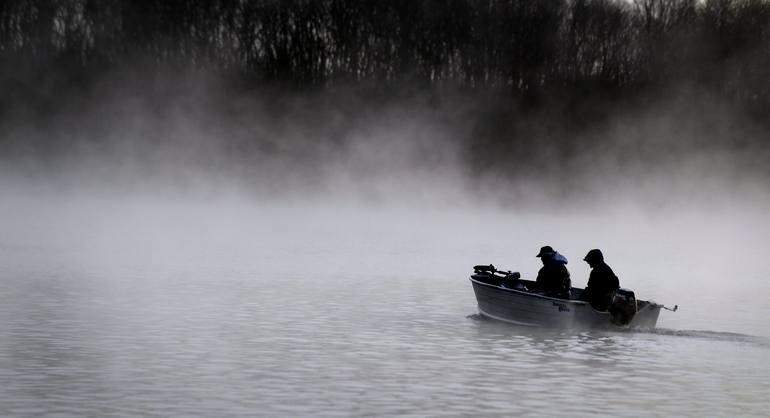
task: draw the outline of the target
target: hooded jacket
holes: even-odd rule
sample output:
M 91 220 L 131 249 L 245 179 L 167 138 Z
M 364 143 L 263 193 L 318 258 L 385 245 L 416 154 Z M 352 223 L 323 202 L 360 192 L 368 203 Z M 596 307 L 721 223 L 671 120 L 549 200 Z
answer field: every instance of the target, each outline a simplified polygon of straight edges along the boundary
M 567 259 L 556 251 L 552 256 L 543 259 L 545 262 L 544 266 L 539 270 L 537 277 L 536 282 L 540 291 L 544 292 L 545 296 L 550 296 L 569 299 L 571 282 L 570 275 L 566 267 Z
M 587 285 L 580 298 L 582 300 L 588 301 L 595 309 L 605 311 L 609 305 L 612 293 L 619 288 L 619 280 L 610 267 L 602 261 L 592 268 Z

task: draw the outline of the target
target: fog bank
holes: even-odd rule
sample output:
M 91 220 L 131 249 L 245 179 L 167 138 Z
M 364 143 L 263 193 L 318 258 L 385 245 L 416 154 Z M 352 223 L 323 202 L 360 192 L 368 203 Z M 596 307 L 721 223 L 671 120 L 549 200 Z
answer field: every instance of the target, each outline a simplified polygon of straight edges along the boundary
M 145 79 L 107 77 L 87 93 L 60 97 L 51 92 L 46 110 L 21 106 L 2 115 L 0 186 L 7 189 L 37 187 L 76 193 L 123 192 L 213 196 L 236 193 L 262 201 L 305 199 L 335 202 L 348 200 L 381 204 L 385 202 L 509 206 L 536 210 L 551 206 L 613 206 L 629 204 L 658 208 L 679 203 L 732 206 L 737 202 L 766 203 L 768 194 L 765 185 L 770 177 L 770 147 L 765 130 L 724 101 L 706 94 L 676 95 L 640 101 L 571 103 L 555 100 L 533 107 L 491 93 L 417 88 L 390 91 L 362 86 L 293 93 L 278 88 L 244 92 L 213 76 Z

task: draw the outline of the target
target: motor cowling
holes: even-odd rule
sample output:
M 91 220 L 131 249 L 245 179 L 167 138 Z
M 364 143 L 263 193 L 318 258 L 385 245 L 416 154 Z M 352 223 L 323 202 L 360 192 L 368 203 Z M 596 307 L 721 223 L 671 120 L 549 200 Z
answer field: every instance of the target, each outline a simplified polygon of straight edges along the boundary
M 629 324 L 637 312 L 637 303 L 634 292 L 631 289 L 620 288 L 613 292 L 610 305 L 608 310 L 612 316 L 612 319 L 615 324 L 621 325 L 625 325 Z

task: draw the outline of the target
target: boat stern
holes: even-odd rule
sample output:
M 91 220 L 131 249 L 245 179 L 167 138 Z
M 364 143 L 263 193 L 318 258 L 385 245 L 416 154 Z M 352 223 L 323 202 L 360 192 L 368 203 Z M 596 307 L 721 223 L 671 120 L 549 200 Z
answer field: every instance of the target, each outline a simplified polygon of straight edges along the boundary
M 662 305 L 659 305 L 653 302 L 639 301 L 639 309 L 629 324 L 629 327 L 634 328 L 639 328 L 652 329 L 656 327 Z

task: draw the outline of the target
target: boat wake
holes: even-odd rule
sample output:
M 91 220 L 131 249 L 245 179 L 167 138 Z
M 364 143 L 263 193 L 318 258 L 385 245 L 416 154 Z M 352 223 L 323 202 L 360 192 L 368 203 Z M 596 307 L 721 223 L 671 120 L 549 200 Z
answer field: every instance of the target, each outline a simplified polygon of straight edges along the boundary
M 660 335 L 704 339 L 715 341 L 736 342 L 742 342 L 756 344 L 770 348 L 770 338 L 766 337 L 738 333 L 717 331 L 699 330 L 681 330 L 661 328 L 657 328 L 642 331 L 642 332 Z
M 689 338 L 736 343 L 746 343 L 770 349 L 770 338 L 766 337 L 732 332 L 701 330 L 682 330 L 662 328 L 628 328 L 624 329 L 611 330 L 614 333 L 621 333 L 650 334 L 666 336 Z M 478 321 L 487 324 L 502 324 L 501 322 L 486 317 L 477 313 L 475 314 L 467 315 L 466 318 L 474 321 Z M 536 327 L 519 327 L 530 331 Z M 503 324 L 510 327 L 516 325 L 510 324 Z M 607 332 L 605 331 L 591 331 L 594 332 Z M 549 328 L 543 328 L 544 332 Z

